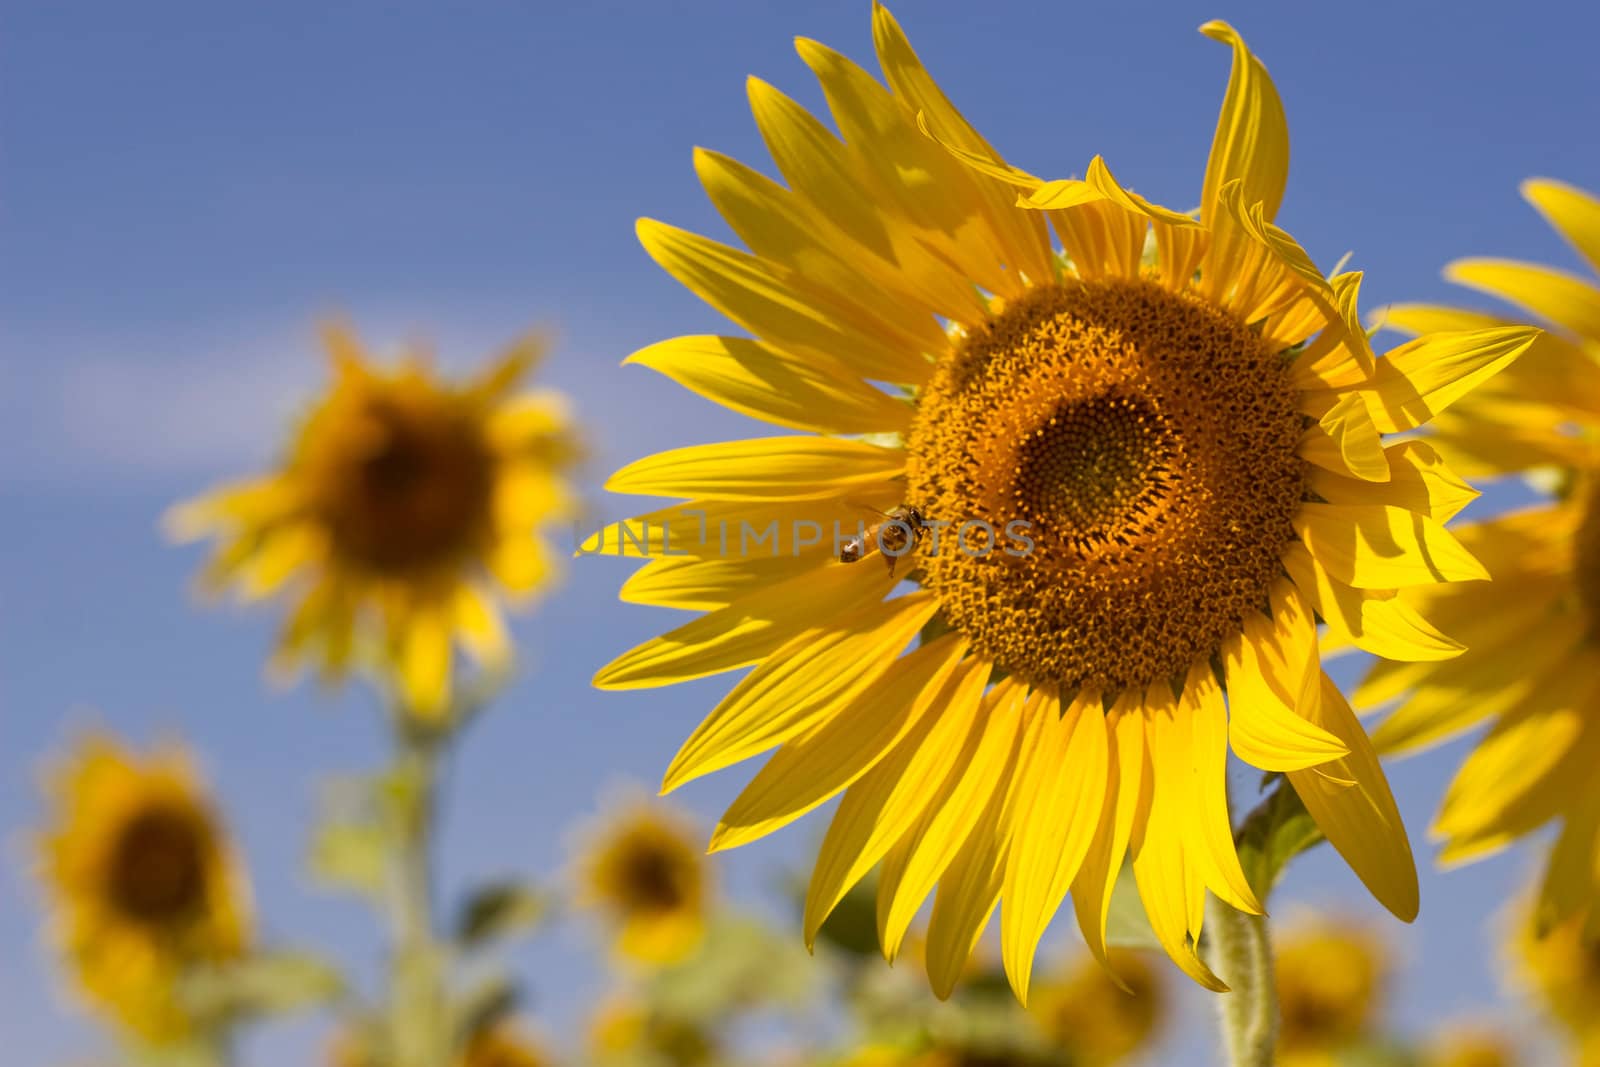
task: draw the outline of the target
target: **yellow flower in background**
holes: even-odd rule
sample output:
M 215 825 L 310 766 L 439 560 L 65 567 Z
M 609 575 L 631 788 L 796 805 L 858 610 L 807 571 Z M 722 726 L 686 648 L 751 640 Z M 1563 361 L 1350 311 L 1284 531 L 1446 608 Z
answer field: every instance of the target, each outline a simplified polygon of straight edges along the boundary
M 1076 1067 L 1105 1067 L 1124 1062 L 1152 1043 L 1167 1012 L 1167 995 L 1159 976 L 1142 953 L 1113 949 L 1108 956 L 1122 989 L 1096 960 L 1088 960 L 1058 982 L 1041 983 L 1035 990 L 1029 1009 L 1054 1046 L 1069 1051 L 1069 1062 Z
M 626 994 L 615 994 L 600 1004 L 591 1018 L 588 1032 L 590 1064 L 625 1064 L 641 1067 L 700 1067 L 715 1059 L 715 1045 L 704 1028 L 688 1020 L 671 1018 L 637 997 Z
M 1517 1056 L 1513 1043 L 1500 1033 L 1468 1023 L 1452 1027 L 1445 1033 L 1435 1038 L 1423 1050 L 1419 1059 L 1421 1067 L 1515 1067 L 1523 1061 Z
M 1582 916 L 1557 923 L 1540 937 L 1532 921 L 1518 921 L 1512 936 L 1513 973 L 1520 984 L 1533 995 L 1540 1012 L 1558 1024 L 1584 1054 L 1583 1063 L 1600 1066 L 1600 949 L 1586 933 Z
M 455 1058 L 455 1067 L 554 1067 L 559 1061 L 542 1043 L 531 1035 L 505 1023 L 497 1023 L 473 1036 Z M 384 1067 L 382 1057 L 372 1050 L 372 1036 L 355 1029 L 347 1029 L 336 1033 L 327 1050 L 325 1061 L 330 1067 Z
M 755 665 L 685 743 L 665 776 L 666 789 L 777 748 L 722 819 L 714 849 L 758 839 L 844 792 L 815 868 L 803 920 L 808 941 L 852 884 L 881 863 L 879 937 L 890 958 L 934 888 L 927 961 L 935 990 L 945 996 L 1000 900 L 1002 958 L 1015 990 L 1025 998 L 1037 942 L 1069 891 L 1088 945 L 1101 958 L 1113 877 L 1129 856 L 1154 930 L 1177 963 L 1209 989 L 1225 988 L 1195 953 L 1207 889 L 1240 910 L 1261 910 L 1235 856 L 1224 785 L 1227 752 L 1287 777 L 1334 845 L 1383 904 L 1407 921 L 1417 912 L 1416 874 L 1405 832 L 1368 738 L 1318 660 L 1316 616 L 1395 659 L 1439 659 L 1461 649 L 1391 597 L 1397 587 L 1487 576 L 1441 524 L 1474 495 L 1423 442 L 1382 439 L 1418 427 L 1527 348 L 1531 328 L 1435 335 L 1375 359 L 1356 315 L 1357 273 L 1326 279 L 1273 218 L 1287 181 L 1287 127 L 1267 71 L 1223 22 L 1202 29 L 1232 47 L 1233 69 L 1194 218 L 1129 194 L 1096 156 L 1081 180 L 1043 182 L 1006 165 L 939 91 L 887 10 L 874 7 L 874 36 L 888 88 L 823 44 L 801 39 L 798 52 L 818 78 L 842 138 L 767 84 L 749 83 L 754 114 L 787 188 L 717 153 L 697 152 L 697 172 L 749 253 L 646 219 L 637 227 L 645 248 L 673 276 L 756 337 L 676 337 L 630 356 L 716 402 L 802 433 L 692 447 L 650 456 L 612 475 L 610 490 L 690 501 L 643 516 L 648 540 L 610 550 L 654 557 L 623 586 L 624 600 L 707 613 L 617 658 L 594 681 L 607 690 L 661 686 Z M 899 518 L 898 535 L 838 550 L 828 526 L 852 530 L 873 508 Z M 898 568 L 835 558 L 905 554 Z
M 248 888 L 185 750 L 170 746 L 140 758 L 106 735 L 87 735 L 49 778 L 50 817 L 38 841 L 40 874 L 51 905 L 50 932 L 89 1005 L 151 1043 L 168 1043 L 189 1035 L 194 1025 L 179 1003 L 177 984 L 187 968 L 235 960 L 247 950 L 250 933 Z
M 1516 367 L 1435 423 L 1432 441 L 1454 462 L 1483 477 L 1520 473 L 1538 476 L 1555 489 L 1555 499 L 1455 529 L 1458 536 L 1493 572 L 1493 584 L 1408 590 L 1406 599 L 1470 649 L 1448 664 L 1378 665 L 1357 691 L 1357 702 L 1373 707 L 1400 697 L 1404 702 L 1374 733 L 1385 752 L 1406 753 L 1430 746 L 1487 721 L 1492 727 L 1465 760 L 1442 802 L 1433 831 L 1446 841 L 1440 858 L 1453 863 L 1479 858 L 1554 819 L 1563 825 L 1549 858 L 1536 918 L 1545 927 L 1575 913 L 1591 914 L 1591 927 L 1600 933 L 1600 847 L 1600 780 L 1593 772 L 1600 758 L 1600 724 L 1594 715 L 1600 691 L 1600 446 L 1600 285 L 1552 269 L 1496 259 L 1452 263 L 1445 276 L 1517 305 L 1552 327 Z M 1554 181 L 1525 182 L 1522 192 L 1590 262 L 1600 269 L 1600 200 Z M 1386 324 L 1409 331 L 1492 326 L 1503 320 L 1494 315 L 1424 304 L 1390 308 Z
M 1371 933 L 1357 926 L 1320 921 L 1290 930 L 1278 938 L 1274 948 L 1276 984 L 1280 1019 L 1278 1047 L 1286 1061 L 1303 1055 L 1297 1062 L 1322 1062 L 1317 1055 L 1335 1050 L 1371 1034 L 1387 973 L 1387 959 L 1381 945 Z
M 459 386 L 440 379 L 421 355 L 388 370 L 371 363 L 353 336 L 340 327 L 324 331 L 334 380 L 299 428 L 279 469 L 268 475 L 224 487 L 172 510 L 168 527 L 180 538 L 216 537 L 217 549 L 201 579 L 212 590 L 232 585 L 246 601 L 282 592 L 295 603 L 282 630 L 275 665 L 288 672 L 312 660 L 328 678 L 339 678 L 368 644 L 412 713 L 428 719 L 444 712 L 450 696 L 453 644 L 458 643 L 487 669 L 501 669 L 511 654 L 497 602 L 501 594 L 523 601 L 541 592 L 552 579 L 552 551 L 540 537 L 544 525 L 572 514 L 573 500 L 563 476 L 576 454 L 563 396 L 547 391 L 515 393 L 519 381 L 539 359 L 540 343 L 531 339 L 518 344 L 477 380 Z
M 596 912 L 614 928 L 616 950 L 626 958 L 648 965 L 663 965 L 683 960 L 699 947 L 704 937 L 711 892 L 708 869 L 693 826 L 680 812 L 642 799 L 627 802 L 582 830 L 577 867 L 577 903 Z

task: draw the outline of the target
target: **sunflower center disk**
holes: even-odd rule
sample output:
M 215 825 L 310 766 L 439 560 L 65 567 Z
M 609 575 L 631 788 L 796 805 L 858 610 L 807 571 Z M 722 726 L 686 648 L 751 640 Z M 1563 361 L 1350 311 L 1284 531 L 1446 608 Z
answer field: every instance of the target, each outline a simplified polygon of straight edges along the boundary
M 921 397 L 908 445 L 908 498 L 933 522 L 985 522 L 1000 534 L 986 553 L 981 538 L 946 538 L 920 558 L 925 583 L 941 596 L 947 621 L 1003 667 L 1033 684 L 1115 691 L 1181 677 L 1194 661 L 1212 656 L 1250 610 L 1263 609 L 1304 490 L 1305 469 L 1297 448 L 1304 425 L 1282 355 L 1242 322 L 1197 298 L 1143 280 L 1070 281 L 1035 290 L 977 329 L 943 362 Z
M 330 530 L 346 556 L 360 561 L 381 574 L 406 577 L 471 549 L 473 539 L 484 527 L 489 507 L 492 481 L 491 458 L 470 421 L 449 410 L 441 401 L 408 403 L 390 399 L 369 402 L 348 439 L 340 441 L 324 473 L 324 505 Z
M 203 903 L 206 883 L 204 856 L 198 827 L 177 812 L 151 811 L 136 815 L 121 832 L 111 863 L 111 896 L 123 913 L 139 921 L 151 923 L 173 922 L 196 912 Z

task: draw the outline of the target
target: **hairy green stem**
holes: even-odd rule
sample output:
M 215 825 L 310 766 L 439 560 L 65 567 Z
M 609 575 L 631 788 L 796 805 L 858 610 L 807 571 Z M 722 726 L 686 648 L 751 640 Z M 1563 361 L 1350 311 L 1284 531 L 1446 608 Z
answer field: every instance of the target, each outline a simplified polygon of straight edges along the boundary
M 1232 990 L 1217 999 L 1230 1067 L 1272 1067 L 1277 1033 L 1278 1011 L 1270 935 L 1266 916 L 1246 914 L 1213 897 L 1208 902 L 1206 928 L 1209 962 L 1213 970 Z
M 389 886 L 389 916 L 392 941 L 390 1023 L 390 1041 L 395 1067 L 437 1067 L 450 1061 L 450 1038 L 446 1013 L 442 947 L 435 936 L 432 855 L 439 747 L 436 737 L 411 730 L 402 722 L 397 728 L 400 733 L 395 775 L 399 819 Z

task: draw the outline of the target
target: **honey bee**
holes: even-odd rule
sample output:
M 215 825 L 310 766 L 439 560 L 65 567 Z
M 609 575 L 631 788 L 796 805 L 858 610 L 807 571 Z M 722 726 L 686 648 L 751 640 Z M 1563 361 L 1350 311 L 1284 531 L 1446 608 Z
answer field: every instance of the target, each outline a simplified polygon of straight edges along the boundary
M 855 563 L 882 549 L 891 577 L 899 559 L 916 551 L 930 526 L 918 507 L 903 503 L 888 512 L 874 511 L 885 520 L 874 524 L 861 533 L 847 539 L 840 547 L 839 560 L 843 563 Z

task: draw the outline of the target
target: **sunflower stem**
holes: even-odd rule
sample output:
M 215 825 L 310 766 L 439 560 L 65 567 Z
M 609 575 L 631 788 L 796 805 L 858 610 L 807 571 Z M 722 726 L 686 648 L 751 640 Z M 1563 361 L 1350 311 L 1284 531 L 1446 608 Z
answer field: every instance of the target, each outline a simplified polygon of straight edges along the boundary
M 1208 900 L 1206 928 L 1211 967 L 1232 991 L 1216 998 L 1230 1067 L 1272 1067 L 1277 1033 L 1278 1010 L 1270 935 L 1266 916 L 1246 914 L 1213 897 Z
M 432 850 L 435 821 L 439 735 L 414 729 L 403 712 L 397 716 L 398 747 L 394 785 L 398 821 L 389 891 L 389 919 L 393 943 L 390 1015 L 390 1043 L 397 1067 L 436 1067 L 450 1061 L 450 1038 L 447 1024 L 442 951 L 434 929 Z

